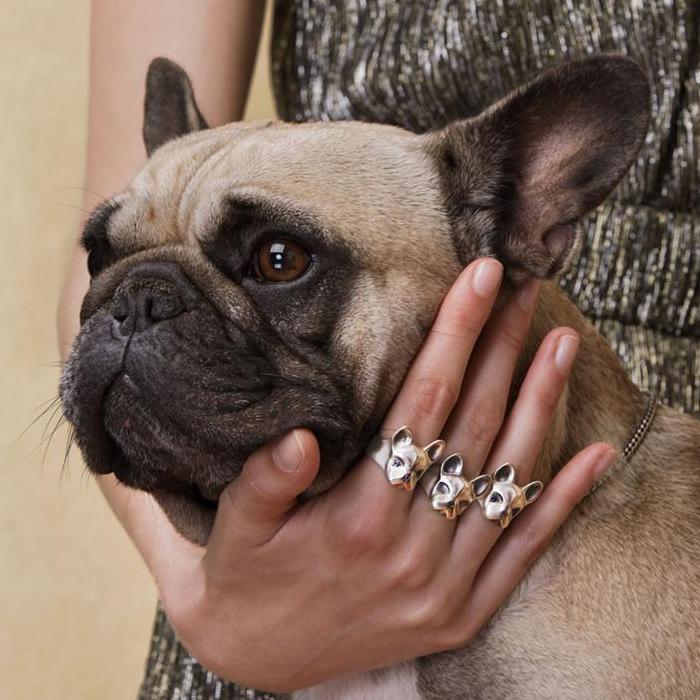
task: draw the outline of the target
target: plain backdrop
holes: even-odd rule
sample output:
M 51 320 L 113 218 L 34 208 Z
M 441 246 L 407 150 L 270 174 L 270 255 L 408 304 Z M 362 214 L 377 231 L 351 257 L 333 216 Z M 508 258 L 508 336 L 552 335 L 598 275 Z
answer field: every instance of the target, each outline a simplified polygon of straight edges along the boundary
M 49 423 L 51 411 L 22 435 L 45 403 L 56 396 L 59 373 L 55 331 L 56 304 L 67 260 L 79 232 L 87 104 L 89 1 L 85 0 L 0 0 L 0 218 L 1 224 L 0 329 L 0 698 L 19 699 L 123 700 L 135 697 L 144 665 L 156 598 L 148 573 L 85 471 L 77 451 L 72 452 L 67 470 L 61 472 L 67 431 L 60 429 L 47 449 L 41 432 Z M 269 15 L 245 119 L 260 119 L 274 116 L 268 73 Z

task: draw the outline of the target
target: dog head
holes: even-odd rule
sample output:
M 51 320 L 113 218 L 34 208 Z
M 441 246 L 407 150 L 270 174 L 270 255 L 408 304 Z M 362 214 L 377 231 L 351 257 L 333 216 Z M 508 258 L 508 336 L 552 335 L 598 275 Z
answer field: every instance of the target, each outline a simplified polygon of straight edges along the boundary
M 528 505 L 538 498 L 543 488 L 542 482 L 536 480 L 521 487 L 515 483 L 516 470 L 512 464 L 504 464 L 499 467 L 493 475 L 492 488 L 481 501 L 482 508 L 486 517 L 491 520 L 498 520 L 503 527 L 507 527 L 510 522 Z
M 220 492 L 239 472 L 245 458 L 261 444 L 298 426 L 314 431 L 322 450 L 322 469 L 310 493 L 319 493 L 337 481 L 362 451 L 377 428 L 430 325 L 442 297 L 461 269 L 477 256 L 492 255 L 503 261 L 510 286 L 530 276 L 553 276 L 565 265 L 574 244 L 576 219 L 602 201 L 628 167 L 642 142 L 647 123 L 648 87 L 638 67 L 626 58 L 605 56 L 573 62 L 534 81 L 475 117 L 420 136 L 395 127 L 355 123 L 230 125 L 208 130 L 185 72 L 167 59 L 155 59 L 147 76 L 144 134 L 149 160 L 126 190 L 99 207 L 88 221 L 83 235 L 92 281 L 81 311 L 81 328 L 64 371 L 60 387 L 64 407 L 89 468 L 98 473 L 114 472 L 124 484 L 152 492 L 181 533 L 195 541 L 207 540 Z
M 414 442 L 412 432 L 408 427 L 402 427 L 393 434 L 391 441 L 391 452 L 385 470 L 387 478 L 392 485 L 401 485 L 407 490 L 412 490 L 421 476 L 431 465 L 441 457 L 445 447 L 444 440 L 435 440 L 423 448 Z
M 480 475 L 470 481 L 463 475 L 464 465 L 463 457 L 456 453 L 447 457 L 441 464 L 438 479 L 432 488 L 430 497 L 433 508 L 445 514 L 448 519 L 453 519 L 459 516 L 471 502 L 485 495 L 491 486 L 492 480 L 488 475 Z

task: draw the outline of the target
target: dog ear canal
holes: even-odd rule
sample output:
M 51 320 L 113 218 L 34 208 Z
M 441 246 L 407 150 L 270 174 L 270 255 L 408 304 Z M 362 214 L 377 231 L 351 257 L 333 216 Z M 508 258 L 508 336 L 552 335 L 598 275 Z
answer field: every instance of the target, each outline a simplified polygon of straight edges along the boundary
M 179 65 L 166 58 L 158 57 L 150 63 L 147 74 L 144 107 L 143 138 L 148 156 L 166 142 L 191 132 L 209 128 L 196 104 L 191 83 L 187 74 Z
M 564 267 L 574 247 L 577 219 L 603 201 L 630 166 L 643 142 L 649 116 L 649 86 L 638 64 L 621 56 L 604 55 L 570 62 L 537 78 L 473 119 L 456 122 L 428 137 L 436 161 L 457 248 L 465 263 L 482 254 L 499 257 L 512 278 L 553 276 Z

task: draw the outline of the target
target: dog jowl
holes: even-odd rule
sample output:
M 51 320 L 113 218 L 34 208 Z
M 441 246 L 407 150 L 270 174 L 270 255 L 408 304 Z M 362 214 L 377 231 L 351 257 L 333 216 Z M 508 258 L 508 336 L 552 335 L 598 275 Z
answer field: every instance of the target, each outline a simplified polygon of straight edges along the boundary
M 647 125 L 648 87 L 637 65 L 623 57 L 603 56 L 566 64 L 514 92 L 478 116 L 421 136 L 390 126 L 355 123 L 230 125 L 210 130 L 196 105 L 187 75 L 169 60 L 155 59 L 147 76 L 144 134 L 149 160 L 127 189 L 98 208 L 88 222 L 83 235 L 92 281 L 82 308 L 82 326 L 61 380 L 61 397 L 89 468 L 98 473 L 112 472 L 127 485 L 152 492 L 183 535 L 203 543 L 210 532 L 219 493 L 238 473 L 247 455 L 264 442 L 294 427 L 308 427 L 319 437 L 323 466 L 310 494 L 321 492 L 337 481 L 359 455 L 375 431 L 421 343 L 444 294 L 461 269 L 477 256 L 492 255 L 503 261 L 507 279 L 504 292 L 531 276 L 552 277 L 568 262 L 575 240 L 577 219 L 604 199 L 627 169 L 642 142 Z

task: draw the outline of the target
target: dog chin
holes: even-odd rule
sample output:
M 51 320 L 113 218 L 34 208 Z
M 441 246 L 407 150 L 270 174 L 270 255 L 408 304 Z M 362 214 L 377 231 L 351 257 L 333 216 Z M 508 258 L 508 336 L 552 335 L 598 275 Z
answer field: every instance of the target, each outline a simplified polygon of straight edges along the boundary
M 87 460 L 89 469 L 96 473 L 113 473 L 119 482 L 126 487 L 144 491 L 152 495 L 178 533 L 186 539 L 201 546 L 206 545 L 213 527 L 221 494 L 228 483 L 236 479 L 242 466 L 242 455 L 228 464 L 232 474 L 225 481 L 213 482 L 211 478 L 191 480 L 175 475 L 176 459 L 176 451 L 159 466 L 153 464 L 153 453 L 149 464 L 142 463 L 141 444 L 124 444 L 103 425 L 101 431 L 110 447 L 108 453 L 100 455 L 106 458 L 106 464 L 95 464 L 93 460 Z M 336 468 L 321 468 L 315 480 L 299 498 L 300 503 L 327 491 L 343 477 L 348 465 L 354 462 L 363 445 L 344 440 L 345 454 L 323 449 L 323 440 L 321 452 L 327 454 L 326 463 Z
M 155 499 L 179 534 L 194 543 L 202 546 L 206 545 L 213 527 L 218 506 L 218 501 L 214 501 L 197 494 L 177 494 L 160 491 L 152 493 Z

